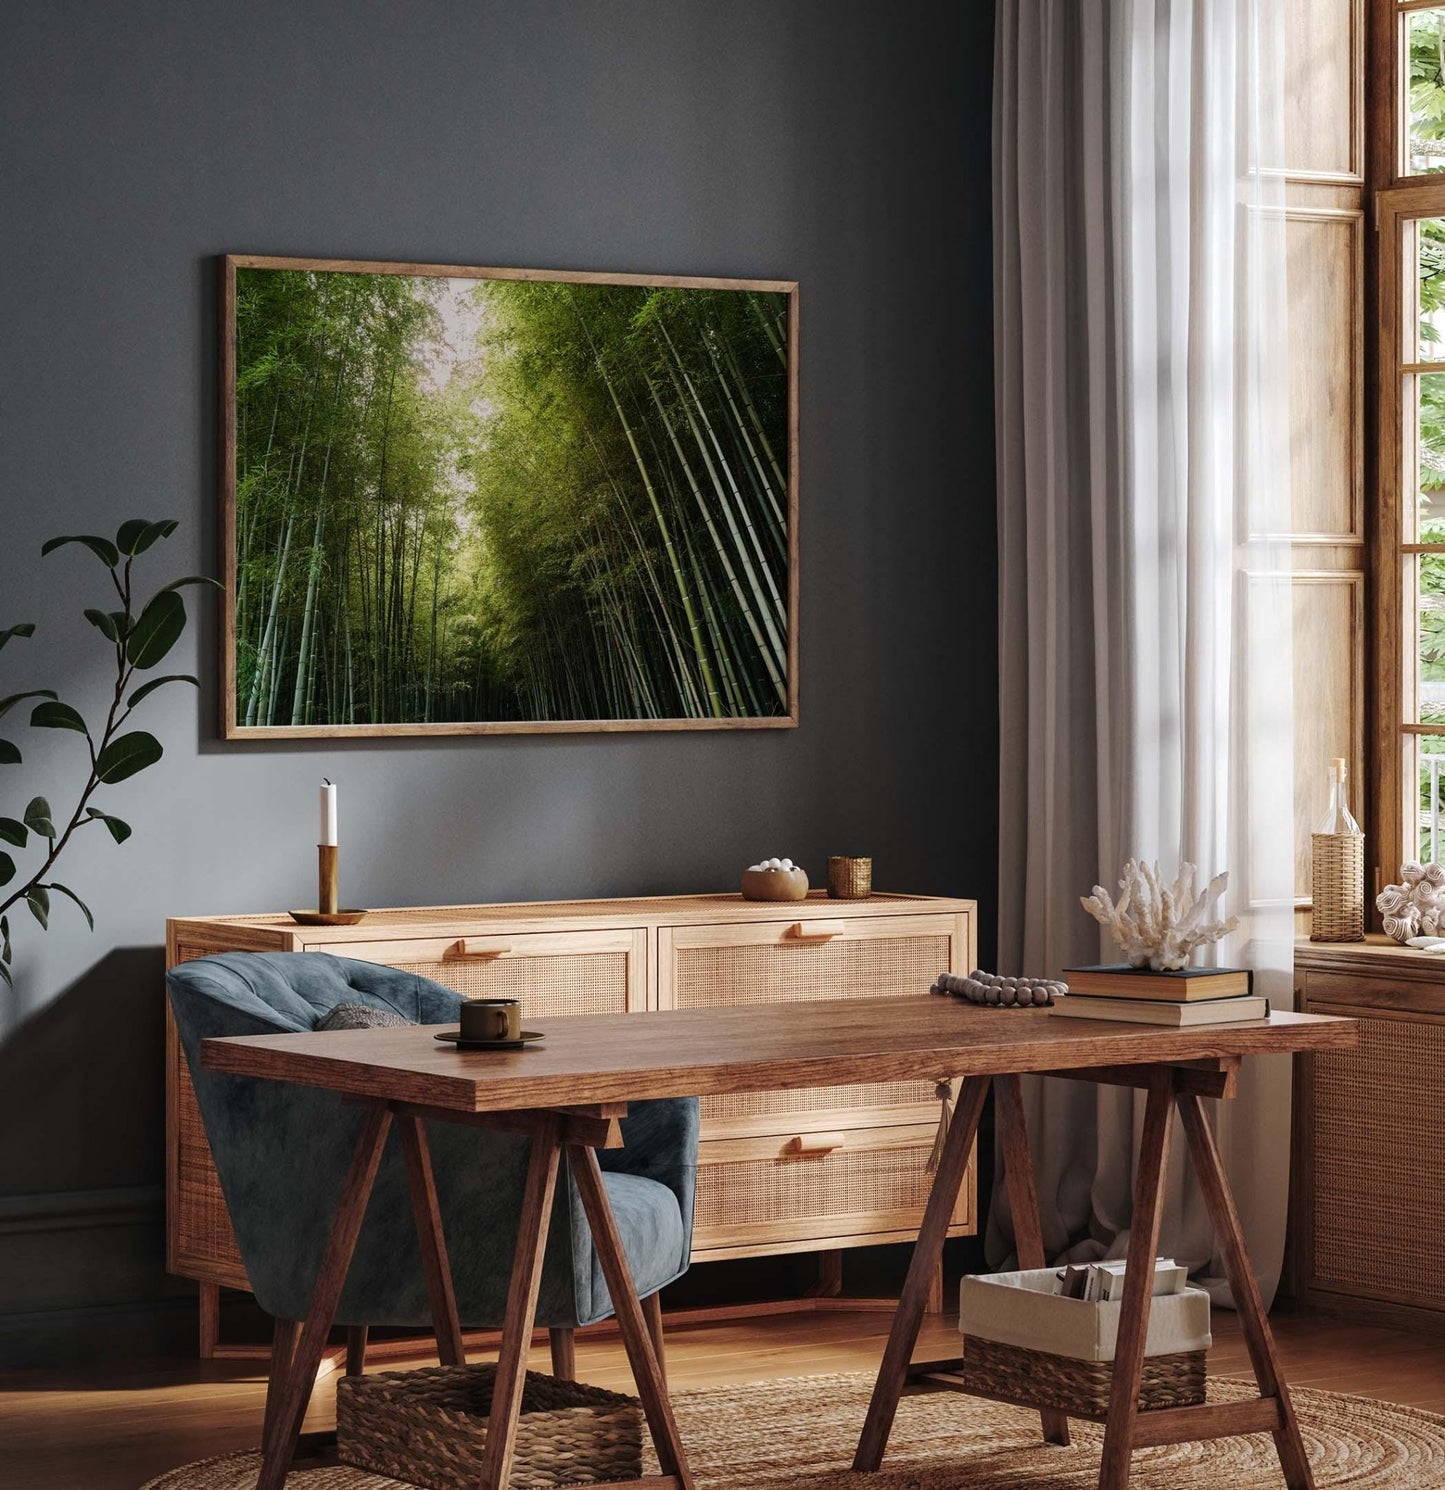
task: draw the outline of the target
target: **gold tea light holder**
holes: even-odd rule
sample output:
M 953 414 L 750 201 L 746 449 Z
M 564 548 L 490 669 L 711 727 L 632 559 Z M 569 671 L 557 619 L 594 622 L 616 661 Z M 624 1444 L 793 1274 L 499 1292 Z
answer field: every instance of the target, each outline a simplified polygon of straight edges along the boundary
M 870 899 L 872 892 L 872 859 L 868 856 L 831 856 L 828 861 L 827 884 L 827 896 L 832 899 L 861 900 Z
M 314 910 L 290 910 L 289 915 L 297 924 L 312 925 L 345 926 L 359 923 L 367 913 L 364 909 L 339 909 L 339 886 L 338 847 L 334 844 L 318 844 L 318 908 Z

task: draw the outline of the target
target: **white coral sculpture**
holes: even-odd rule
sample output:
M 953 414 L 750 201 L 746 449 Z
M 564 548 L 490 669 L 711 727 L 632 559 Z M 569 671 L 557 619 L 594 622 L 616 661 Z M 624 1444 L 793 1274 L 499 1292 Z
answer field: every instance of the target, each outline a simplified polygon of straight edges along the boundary
M 1423 865 L 1413 862 L 1401 864 L 1400 874 L 1403 884 L 1386 886 L 1377 897 L 1376 904 L 1382 915 L 1383 930 L 1396 941 L 1403 943 L 1416 936 L 1437 936 L 1445 922 L 1445 866 L 1434 863 Z
M 1216 942 L 1236 929 L 1239 918 L 1218 919 L 1214 913 L 1229 881 L 1227 872 L 1216 875 L 1201 894 L 1195 895 L 1195 865 L 1182 863 L 1173 884 L 1165 886 L 1159 867 L 1131 858 L 1124 867 L 1117 904 L 1103 887 L 1096 885 L 1091 896 L 1081 898 L 1081 905 L 1111 933 L 1130 966 L 1174 971 L 1188 965 L 1195 947 Z

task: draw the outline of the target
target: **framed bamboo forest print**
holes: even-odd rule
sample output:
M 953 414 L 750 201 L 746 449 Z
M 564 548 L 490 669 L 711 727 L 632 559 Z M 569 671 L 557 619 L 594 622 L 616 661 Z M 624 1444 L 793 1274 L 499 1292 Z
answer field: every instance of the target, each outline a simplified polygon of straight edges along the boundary
M 797 723 L 797 285 L 787 282 L 591 274 L 228 255 L 222 262 L 222 534 L 225 575 L 223 726 L 227 738 L 784 727 Z

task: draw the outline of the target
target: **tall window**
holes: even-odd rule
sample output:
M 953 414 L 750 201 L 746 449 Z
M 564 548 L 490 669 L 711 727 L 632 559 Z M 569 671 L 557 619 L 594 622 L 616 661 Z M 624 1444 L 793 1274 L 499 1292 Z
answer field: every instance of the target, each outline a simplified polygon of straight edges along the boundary
M 1396 803 L 1400 857 L 1445 860 L 1445 5 L 1406 0 L 1384 0 L 1380 22 L 1393 28 L 1389 76 L 1376 78 L 1390 90 L 1389 139 L 1375 155 L 1378 171 L 1379 451 L 1381 589 L 1391 602 L 1380 607 L 1380 759 L 1384 800 Z

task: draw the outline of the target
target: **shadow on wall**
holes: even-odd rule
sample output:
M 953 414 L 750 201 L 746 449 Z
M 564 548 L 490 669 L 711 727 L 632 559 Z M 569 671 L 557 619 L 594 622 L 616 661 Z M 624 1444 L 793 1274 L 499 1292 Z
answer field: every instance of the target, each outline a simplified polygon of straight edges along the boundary
M 116 948 L 12 1032 L 0 1049 L 0 1131 L 6 1139 L 0 1150 L 0 1195 L 160 1184 L 163 1172 L 164 1136 L 164 951 L 158 947 Z
M 156 947 L 114 949 L 0 1044 L 0 1360 L 17 1365 L 70 1358 L 73 1344 L 102 1353 L 107 1324 L 131 1330 L 160 1313 L 172 1317 L 167 1329 L 186 1328 L 174 1314 L 193 1308 L 193 1288 L 164 1274 L 163 1192 L 164 1144 L 163 949 Z

